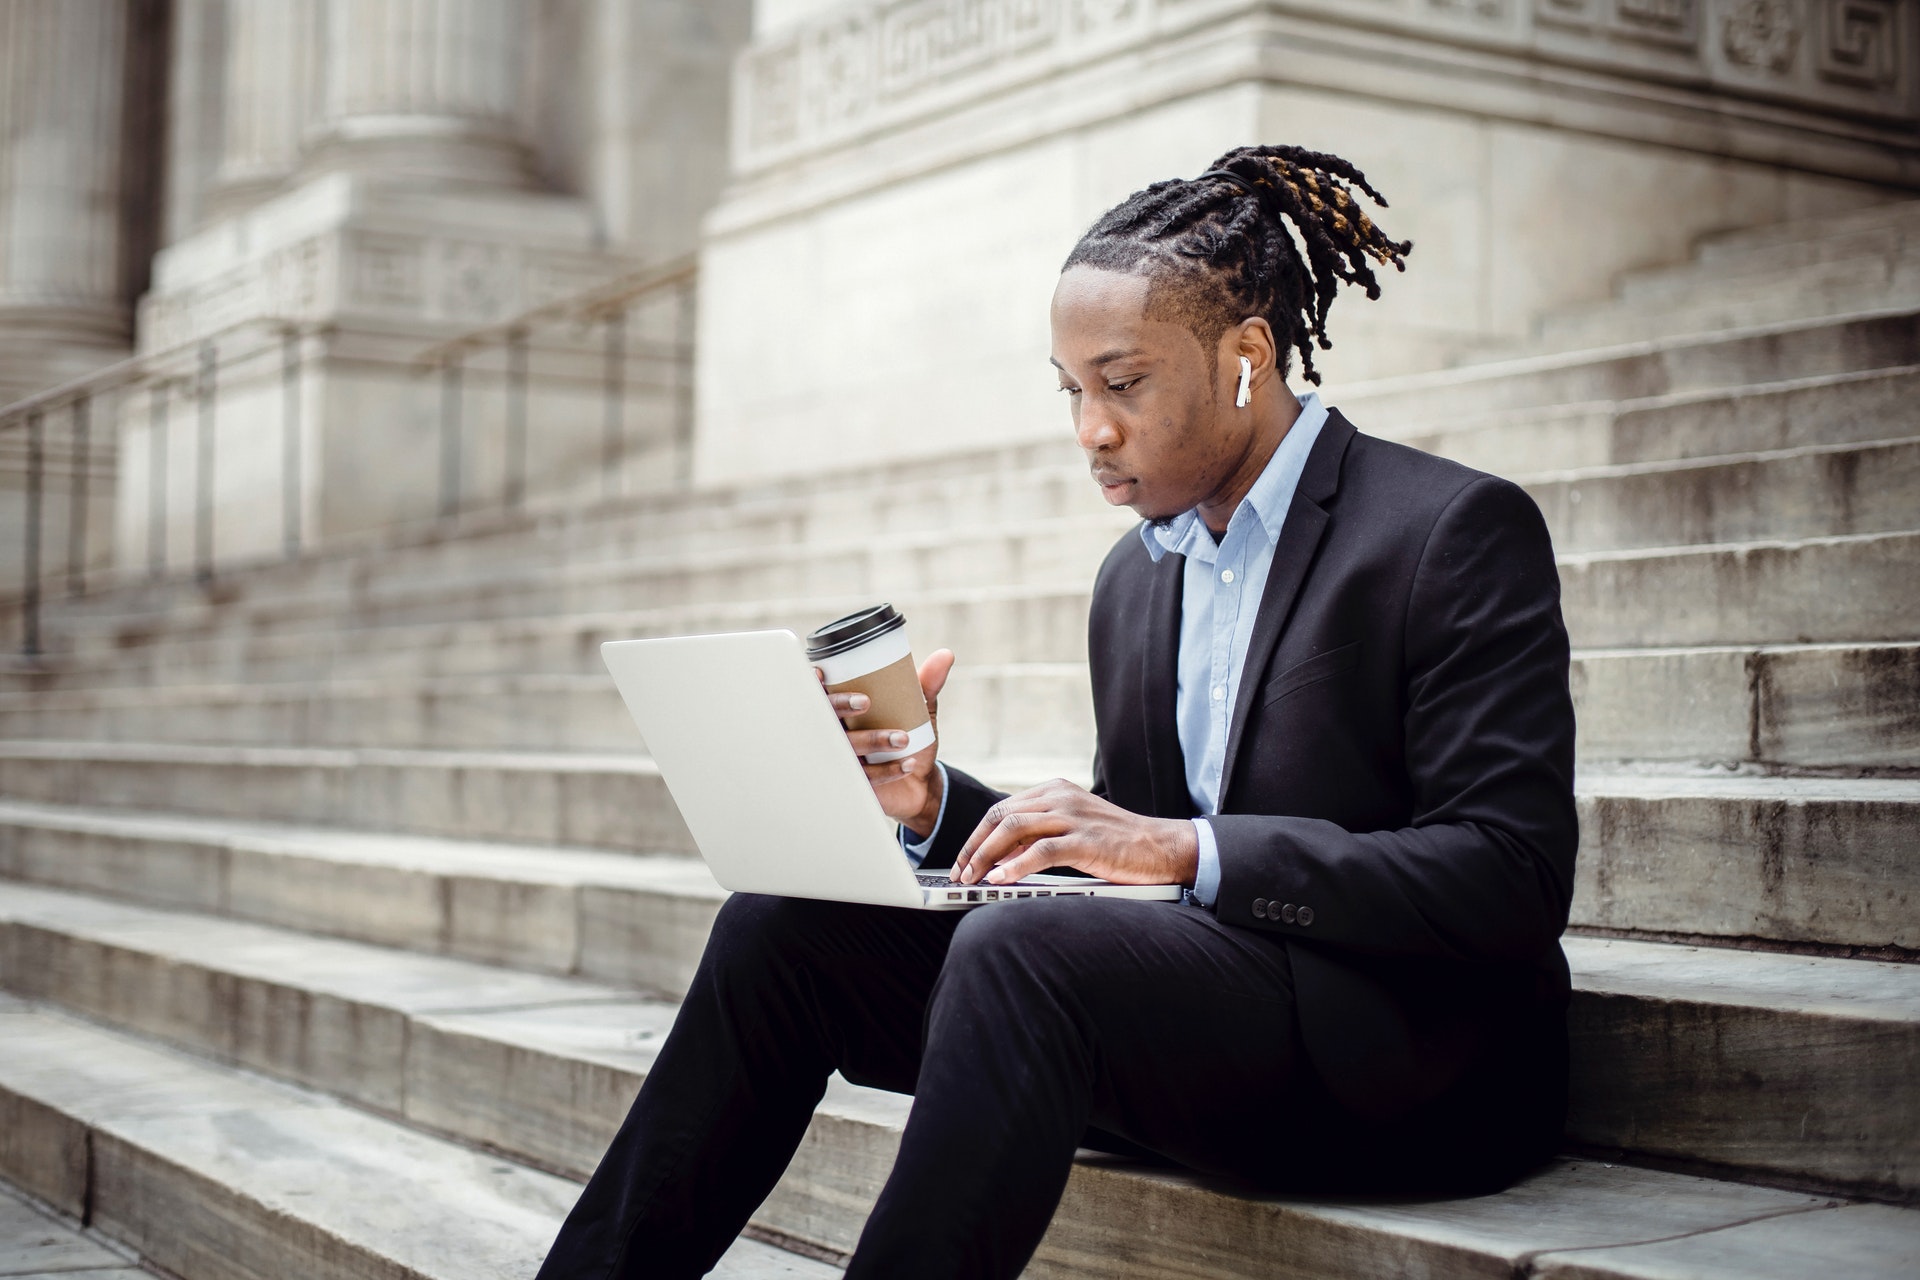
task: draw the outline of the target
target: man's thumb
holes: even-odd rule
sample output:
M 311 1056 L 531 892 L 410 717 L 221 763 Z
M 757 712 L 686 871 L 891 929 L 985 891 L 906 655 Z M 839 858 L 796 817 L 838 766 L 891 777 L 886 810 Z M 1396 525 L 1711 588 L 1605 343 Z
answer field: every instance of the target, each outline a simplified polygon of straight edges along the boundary
M 942 648 L 930 655 L 921 666 L 919 674 L 924 693 L 929 702 L 937 698 L 944 687 L 955 661 L 955 656 L 951 650 Z

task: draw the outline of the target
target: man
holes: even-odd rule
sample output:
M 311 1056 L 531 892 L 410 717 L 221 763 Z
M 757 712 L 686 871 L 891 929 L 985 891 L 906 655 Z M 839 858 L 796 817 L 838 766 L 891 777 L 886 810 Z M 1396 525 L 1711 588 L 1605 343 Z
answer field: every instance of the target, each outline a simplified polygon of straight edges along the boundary
M 1285 382 L 1293 353 L 1315 383 L 1311 352 L 1340 282 L 1378 293 L 1368 260 L 1399 265 L 1404 254 L 1359 208 L 1352 187 L 1385 203 L 1346 161 L 1285 146 L 1233 150 L 1198 179 L 1156 183 L 1104 216 L 1070 254 L 1052 301 L 1053 361 L 1101 494 L 1145 519 L 1116 543 L 1096 576 L 1088 635 L 1098 743 L 1091 790 L 1058 779 L 1007 797 L 927 753 L 866 769 L 911 858 L 970 884 L 1066 866 L 1118 881 L 1188 885 L 1184 903 L 1028 899 L 957 915 L 736 894 L 722 909 L 677 1022 L 619 1135 L 560 1235 L 542 1277 L 697 1276 L 723 1252 L 788 1163 L 830 1074 L 915 1096 L 897 1160 L 851 1260 L 849 1276 L 1013 1277 L 1039 1245 L 1080 1145 L 1148 1154 L 1267 1187 L 1478 1192 L 1499 1186 L 1554 1150 L 1564 1113 L 1566 964 L 1560 950 L 1576 848 L 1568 653 L 1549 538 L 1535 505 L 1514 485 L 1369 436 Z M 944 686 L 954 655 L 941 650 L 920 668 L 930 702 Z M 862 756 L 895 745 L 884 731 L 849 731 Z

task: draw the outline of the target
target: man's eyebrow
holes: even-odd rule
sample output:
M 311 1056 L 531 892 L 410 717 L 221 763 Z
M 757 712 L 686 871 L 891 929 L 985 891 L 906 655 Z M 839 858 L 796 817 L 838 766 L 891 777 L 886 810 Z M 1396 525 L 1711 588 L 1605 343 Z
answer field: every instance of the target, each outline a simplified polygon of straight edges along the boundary
M 1113 350 L 1103 353 L 1092 360 L 1091 364 L 1097 368 L 1128 358 L 1145 354 L 1144 349 L 1136 348 Z M 1049 363 L 1065 372 L 1058 360 L 1050 356 Z

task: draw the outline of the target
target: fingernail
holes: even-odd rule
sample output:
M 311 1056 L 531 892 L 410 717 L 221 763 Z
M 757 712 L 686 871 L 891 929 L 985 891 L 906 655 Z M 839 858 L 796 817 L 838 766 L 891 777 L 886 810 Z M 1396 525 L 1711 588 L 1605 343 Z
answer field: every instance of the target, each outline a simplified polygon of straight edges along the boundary
M 912 760 L 902 760 L 899 767 L 901 773 L 905 774 L 911 771 Z
M 890 734 L 889 739 L 889 744 L 896 747 L 903 747 L 907 745 L 910 736 L 904 732 L 895 732 Z
M 1002 882 L 1005 877 L 1001 868 L 996 867 L 993 871 L 989 872 L 986 878 L 989 882 L 997 884 Z
M 870 704 L 870 699 L 863 695 L 852 695 L 849 700 L 850 709 L 857 711 L 867 710 Z

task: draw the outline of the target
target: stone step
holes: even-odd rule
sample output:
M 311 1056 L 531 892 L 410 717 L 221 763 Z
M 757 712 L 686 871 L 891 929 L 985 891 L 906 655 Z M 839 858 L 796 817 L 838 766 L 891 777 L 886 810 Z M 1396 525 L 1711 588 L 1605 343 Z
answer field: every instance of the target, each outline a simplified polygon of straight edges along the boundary
M 213 1064 L 10 998 L 0 998 L 0 1030 L 9 1050 L 0 1060 L 0 1113 L 9 1121 L 0 1148 L 0 1174 L 173 1275 L 244 1280 L 522 1280 L 533 1275 L 579 1189 L 575 1182 L 381 1118 L 316 1093 Z M 712 1274 L 746 1280 L 830 1280 L 834 1267 L 742 1238 Z M 60 1274 L 63 1280 L 110 1274 L 86 1271 Z
M 1582 839 L 1576 868 L 1572 923 L 1584 928 L 1654 936 L 1684 936 L 1808 946 L 1920 952 L 1920 860 L 1915 857 L 1920 825 L 1920 779 L 1779 777 L 1714 770 L 1585 767 L 1576 781 Z
M 1747 646 L 1576 651 L 1571 673 L 1581 758 L 1588 761 L 1689 761 L 1796 769 L 1912 769 L 1920 766 L 1920 643 Z
M 201 912 L 356 941 L 549 974 L 584 978 L 674 997 L 685 991 L 723 892 L 697 857 L 641 855 L 298 826 L 247 820 L 0 801 L 0 878 L 133 901 L 151 906 Z
M 1696 244 L 1694 259 L 1704 268 L 1739 267 L 1741 262 L 1777 253 L 1792 261 L 1797 255 L 1817 255 L 1825 245 L 1861 234 L 1888 231 L 1908 236 L 1920 231 L 1920 200 L 1901 199 L 1835 214 L 1828 214 L 1708 235 Z
M 0 738 L 244 745 L 613 752 L 642 750 L 646 747 L 608 675 L 553 674 L 528 676 L 467 676 L 257 684 L 112 686 L 41 693 L 0 693 Z M 947 749 L 971 757 L 1092 755 L 1093 715 L 1085 664 L 956 664 L 941 700 L 941 735 Z
M 1659 278 L 1621 281 L 1614 299 L 1546 316 L 1527 348 L 1536 351 L 1577 351 L 1666 336 L 1705 333 L 1920 304 L 1920 258 L 1910 250 L 1881 250 L 1727 275 L 1692 267 Z
M 1607 401 L 1490 413 L 1410 431 L 1392 421 L 1372 425 L 1367 429 L 1495 474 L 1522 475 L 1554 470 L 1702 458 L 1911 437 L 1920 418 L 1920 364 L 1617 402 Z
M 1563 615 L 1574 644 L 1584 648 L 1903 642 L 1920 633 L 1920 534 L 1905 532 L 1559 555 Z
M 210 591 L 187 581 L 134 585 L 52 607 L 50 626 L 81 626 L 91 619 L 138 640 L 164 615 L 173 629 L 203 626 L 239 596 L 259 606 L 318 598 L 350 600 L 386 575 L 412 582 L 567 563 L 583 565 L 686 544 L 705 551 L 795 544 L 808 538 L 868 536 L 875 526 L 805 516 L 809 504 L 837 500 L 880 521 L 879 529 L 903 535 L 978 524 L 983 516 L 1003 520 L 1065 517 L 1077 512 L 1097 522 L 1112 518 L 1116 534 L 1125 521 L 1090 493 L 1069 441 L 1062 440 L 1051 463 L 1035 463 L 1048 452 L 1035 446 L 1009 452 L 1025 469 L 982 473 L 978 455 L 957 455 L 952 484 L 922 476 L 907 496 L 841 489 L 779 499 L 780 518 L 763 523 L 726 492 L 665 497 L 564 522 L 522 524 L 466 538 L 401 539 L 380 555 L 328 553 L 292 566 L 269 566 L 227 574 Z M 1719 454 L 1911 435 L 1899 370 L 1868 372 L 1648 399 L 1621 406 L 1602 403 L 1489 414 L 1476 408 L 1474 420 L 1427 432 L 1391 413 L 1355 410 L 1363 425 L 1510 475 L 1550 466 L 1615 464 L 1705 453 Z
M 0 1181 L 0 1276 L 33 1280 L 152 1280 L 153 1272 L 141 1268 L 136 1253 L 87 1230 L 77 1217 L 65 1217 L 26 1198 L 15 1188 Z
M 455 1137 L 572 1174 L 589 1172 L 672 1018 L 672 1004 L 625 997 L 602 987 L 269 929 L 205 915 L 162 911 L 18 885 L 0 885 L 8 990 L 225 1062 L 324 1090 Z M 1687 1157 L 1753 1175 L 1792 1176 L 1849 1192 L 1904 1196 L 1920 1178 L 1920 1106 L 1906 1087 L 1920 1063 L 1920 967 L 1571 939 L 1577 994 L 1570 1026 L 1579 1052 L 1570 1134 L 1578 1141 L 1618 1148 L 1629 1135 L 1656 1155 L 1696 1137 L 1704 1150 L 1681 1147 Z M 821 1108 L 808 1149 L 756 1221 L 830 1251 L 850 1248 L 859 1216 L 824 1211 L 836 1196 L 872 1194 L 897 1141 L 906 1099 L 839 1085 Z M 1669 1043 L 1641 1033 L 1663 1017 L 1692 1026 L 1719 1026 L 1722 1036 Z M 299 1018 L 305 1036 L 273 1034 L 289 1018 Z
M 1107 511 L 1087 516 L 921 529 L 879 541 L 869 537 L 803 544 L 688 549 L 671 543 L 628 558 L 601 556 L 569 564 L 526 560 L 465 573 L 391 568 L 295 595 L 267 587 L 249 577 L 229 581 L 160 619 L 143 603 L 136 613 L 90 612 L 60 615 L 58 627 L 81 645 L 87 632 L 105 631 L 115 644 L 134 636 L 312 624 L 315 620 L 380 625 L 584 612 L 627 600 L 658 608 L 769 598 L 855 595 L 879 598 L 936 585 L 947 590 L 1090 579 L 1111 546 L 1131 528 L 1130 513 Z M 1540 503 L 1559 549 L 1570 552 L 1907 530 L 1920 507 L 1920 423 L 1887 424 L 1905 435 L 1684 460 L 1620 463 L 1517 477 Z
M 1573 912 L 1576 925 L 1647 934 L 1751 938 L 1798 945 L 1920 950 L 1920 865 L 1913 857 L 1914 832 L 1920 829 L 1920 781 L 1910 779 L 1790 778 L 1706 770 L 1584 767 L 1577 783 L 1583 833 Z M 691 840 L 650 762 L 643 758 L 494 753 L 308 750 L 115 744 L 0 742 L 0 795 L 17 802 L 192 814 L 199 816 L 646 853 L 692 852 Z M 967 762 L 1003 789 L 1017 790 L 1054 775 L 1086 782 L 1083 760 Z
M 62 619 L 62 631 L 106 630 L 116 642 L 129 634 L 340 623 L 379 625 L 579 613 L 620 601 L 667 609 L 761 599 L 859 596 L 879 600 L 935 584 L 944 589 L 993 588 L 1033 582 L 1090 581 L 1116 540 L 1130 536 L 1131 519 L 1100 516 L 914 532 L 889 539 L 692 551 L 669 548 L 635 558 L 489 568 L 466 576 L 389 573 L 356 583 L 351 589 L 255 599 L 243 585 L 228 584 L 199 607 L 164 619 L 108 614 Z M 1907 530 L 1920 524 L 1920 440 L 1910 438 L 1660 463 L 1619 464 L 1521 478 L 1546 515 L 1557 548 L 1567 553 Z
M 1682 548 L 1663 547 L 1560 555 L 1564 613 L 1576 645 L 1597 648 L 1905 641 L 1920 633 L 1920 595 L 1911 590 L 1920 567 L 1920 534 L 1890 533 Z M 85 683 L 96 663 L 130 684 L 153 678 L 199 683 L 496 673 L 596 672 L 598 644 L 608 639 L 786 627 L 803 633 L 821 621 L 873 601 L 864 595 L 782 598 L 619 612 L 375 628 L 285 624 L 132 642 L 97 635 L 60 660 Z M 945 645 L 979 665 L 1084 661 L 1089 581 L 895 594 L 920 654 Z
M 1441 426 L 1451 419 L 1521 408 L 1637 399 L 1911 365 L 1920 362 L 1920 307 L 1897 308 L 1702 334 L 1665 337 L 1602 349 L 1524 357 L 1332 388 L 1329 396 L 1356 422 L 1394 422 L 1402 432 Z
M 638 853 L 692 853 L 694 848 L 652 760 L 636 754 L 475 752 L 0 741 L 0 795 L 37 801 L 343 826 L 366 830 L 614 849 Z
M 821 622 L 875 602 L 862 592 L 800 599 L 783 596 L 725 603 L 371 627 L 312 622 L 155 636 L 127 644 L 103 635 L 58 636 L 79 646 L 47 664 L 67 680 L 89 686 L 104 676 L 117 682 L 238 682 L 499 673 L 601 673 L 599 646 L 607 640 L 786 627 L 803 635 Z M 907 617 L 910 637 L 917 654 L 948 646 L 978 665 L 1085 661 L 1091 575 L 1070 581 L 981 588 L 902 591 L 888 597 Z
M 1586 769 L 1576 784 L 1582 835 L 1570 919 L 1578 927 L 1631 935 L 1700 937 L 1804 947 L 1920 951 L 1920 866 L 1913 857 L 1915 831 L 1920 831 L 1920 780 L 1773 778 L 1712 770 Z M 242 804 L 193 806 L 188 788 L 103 809 L 97 796 L 6 785 L 16 762 L 0 757 L 0 853 L 23 877 L 102 891 L 146 876 L 144 861 L 178 882 L 179 899 L 148 889 L 156 902 L 195 906 L 263 898 L 277 856 L 300 854 L 283 874 L 305 906 L 327 920 L 362 918 L 360 938 L 397 946 L 427 911 L 444 943 L 474 935 L 477 947 L 520 945 L 490 940 L 485 911 L 471 924 L 442 918 L 444 896 L 468 892 L 461 884 L 433 879 L 433 868 L 456 864 L 528 881 L 517 869 L 536 855 L 513 844 L 443 846 L 435 841 L 355 831 L 358 811 L 320 820 Z M 582 904 L 573 927 L 551 926 L 541 964 L 552 969 L 586 948 L 570 940 L 602 936 L 608 919 L 705 920 L 685 897 L 706 882 L 687 859 L 639 858 L 628 872 L 618 908 Z M 392 929 L 357 890 L 323 890 L 324 878 L 381 858 L 415 876 L 411 860 L 434 859 L 401 897 L 412 903 Z M 977 769 L 1002 789 L 1018 790 L 1053 775 L 1085 780 L 1080 762 L 998 761 Z M 222 890 L 222 867 L 243 848 L 254 862 L 247 886 Z M 473 889 L 486 912 L 495 900 L 538 897 L 533 889 Z M 460 833 L 464 840 L 536 842 L 504 828 Z M 578 864 L 556 861 L 540 883 L 583 873 Z M 627 810 L 635 827 L 678 818 L 670 808 L 665 817 Z M 365 892 L 389 892 L 389 872 L 369 877 Z M 577 852 L 542 840 L 555 860 Z M 633 982 L 635 970 L 616 967 L 609 976 Z M 480 950 L 461 953 L 492 960 L 497 953 Z
M 1920 437 L 1867 443 L 1826 444 L 1781 451 L 1654 463 L 1615 464 L 1526 477 L 1523 483 L 1546 517 L 1556 549 L 1568 555 L 1608 550 L 1682 546 L 1914 530 L 1920 527 Z
M 75 1215 L 90 1206 L 96 1224 L 176 1272 L 249 1280 L 284 1279 L 289 1256 L 309 1259 L 301 1280 L 501 1280 L 530 1276 L 577 1187 L 289 1086 L 264 1081 L 16 1000 L 0 1007 L 12 1052 L 0 1065 L 0 1107 L 23 1118 L 18 1146 L 0 1149 L 0 1171 L 34 1178 L 36 1194 Z M 1055 1223 L 1028 1277 L 1269 1277 L 1276 1255 L 1289 1259 L 1289 1273 L 1343 1280 L 1413 1274 L 1445 1280 L 1494 1275 L 1550 1280 L 1651 1280 L 1683 1274 L 1698 1280 L 1784 1280 L 1831 1268 L 1862 1280 L 1891 1280 L 1909 1273 L 1917 1235 L 1913 1211 L 1578 1159 L 1560 1160 L 1499 1196 L 1400 1204 L 1232 1196 L 1173 1174 L 1085 1156 L 1077 1163 Z M 652 1055 L 633 1042 L 644 1008 L 555 1028 L 555 1018 L 432 1019 L 433 1040 L 417 1049 L 424 1075 L 488 1075 L 510 1065 L 550 1068 L 531 1080 L 546 1096 L 522 1088 L 508 1116 L 577 1168 L 596 1154 Z M 807 1143 L 758 1218 L 808 1227 L 813 1237 L 851 1238 L 895 1149 L 901 1108 L 893 1100 L 831 1087 Z M 744 1239 L 714 1274 L 724 1277 L 831 1276 L 831 1269 Z M 488 1059 L 450 1062 L 449 1051 L 492 1051 Z M 575 1118 L 565 1130 L 539 1124 L 558 1110 Z
M 887 543 L 916 536 L 1055 520 L 1110 520 L 1121 530 L 1131 521 L 1102 502 L 1069 435 L 1048 449 L 1026 446 L 951 455 L 948 468 L 889 485 L 887 467 L 756 488 L 651 495 L 566 516 L 497 521 L 470 534 L 401 530 L 383 539 L 325 549 L 294 562 L 235 566 L 206 587 L 185 576 L 154 582 L 134 580 L 75 601 L 59 601 L 53 612 L 74 622 L 193 614 L 243 597 L 258 606 L 322 597 L 350 600 L 384 582 L 438 584 L 448 580 L 649 556 L 669 563 L 691 554 L 790 547 L 798 544 Z
M 644 743 L 607 675 L 558 673 L 527 676 L 478 675 L 202 685 L 126 685 L 0 695 L 0 738 L 240 745 L 609 752 L 644 750 Z M 1745 646 L 1576 652 L 1571 673 L 1582 758 L 1599 760 L 1650 759 L 1804 767 L 1920 767 L 1920 643 L 1871 645 Z M 1091 758 L 1095 727 L 1085 663 L 974 664 L 957 662 L 941 700 L 942 749 L 956 759 L 1038 756 Z

